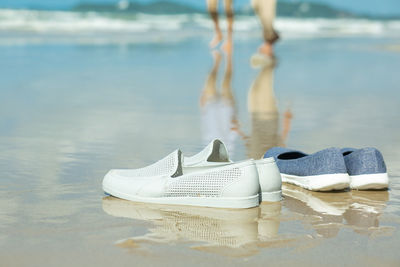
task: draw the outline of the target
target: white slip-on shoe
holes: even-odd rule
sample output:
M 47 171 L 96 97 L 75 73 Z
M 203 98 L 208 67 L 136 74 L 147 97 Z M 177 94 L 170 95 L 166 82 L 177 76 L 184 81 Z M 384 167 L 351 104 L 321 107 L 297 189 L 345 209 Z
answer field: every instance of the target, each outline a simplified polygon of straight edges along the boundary
M 177 150 L 155 164 L 141 169 L 134 170 L 136 174 L 140 174 L 140 176 L 133 177 L 125 174 L 133 170 L 112 170 L 107 173 L 103 181 L 103 190 L 107 193 L 114 196 L 132 201 L 165 204 L 187 205 L 228 208 L 247 208 L 254 207 L 259 205 L 259 184 L 257 168 L 253 160 L 248 160 L 243 162 L 214 167 L 187 173 L 183 167 L 183 157 L 181 151 Z
M 201 151 L 195 155 L 190 157 L 183 157 L 182 170 L 184 174 L 206 171 L 218 167 L 233 164 L 229 157 L 227 149 L 223 142 L 217 139 L 214 139 Z M 260 197 L 262 201 L 274 202 L 281 200 L 281 177 L 277 166 L 273 157 L 269 158 L 266 158 L 255 161 L 259 177 L 260 191 Z M 146 167 L 138 169 L 127 169 L 111 170 L 110 172 L 118 173 L 119 176 L 123 176 L 129 178 L 147 177 L 161 175 L 167 175 L 172 176 L 175 171 L 176 158 L 171 156 L 175 152 L 155 163 Z

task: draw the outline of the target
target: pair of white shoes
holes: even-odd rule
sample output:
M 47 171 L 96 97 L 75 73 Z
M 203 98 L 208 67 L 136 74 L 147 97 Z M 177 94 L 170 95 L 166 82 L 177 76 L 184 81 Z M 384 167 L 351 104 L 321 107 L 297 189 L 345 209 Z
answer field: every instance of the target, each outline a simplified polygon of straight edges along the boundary
M 133 201 L 164 204 L 187 205 L 227 208 L 251 208 L 259 205 L 260 201 L 276 202 L 281 200 L 282 194 L 281 188 L 282 184 L 279 170 L 273 158 L 266 158 L 259 160 L 252 159 L 234 163 L 229 158 L 225 145 L 220 140 L 214 139 L 207 147 L 197 154 L 191 157 L 184 157 L 181 151 L 177 150 L 155 163 L 146 167 L 138 169 L 113 169 L 106 174 L 103 181 L 103 190 L 112 196 Z

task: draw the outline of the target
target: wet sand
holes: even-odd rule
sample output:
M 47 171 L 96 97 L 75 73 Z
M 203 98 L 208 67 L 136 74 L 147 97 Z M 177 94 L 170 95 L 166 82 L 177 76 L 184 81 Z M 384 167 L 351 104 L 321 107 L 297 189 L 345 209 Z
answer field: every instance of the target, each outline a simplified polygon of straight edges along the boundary
M 60 45 L 36 44 L 21 46 L 2 46 L 0 53 L 1 88 L 0 127 L 0 247 L 1 265 L 9 266 L 162 265 L 170 266 L 205 265 L 323 265 L 331 266 L 346 265 L 398 266 L 400 262 L 400 128 L 399 53 L 375 48 L 396 43 L 396 40 L 357 38 L 328 38 L 311 40 L 283 40 L 277 48 L 278 60 L 276 65 L 251 68 L 250 59 L 258 44 L 254 41 L 237 40 L 231 60 L 224 53 L 218 66 L 207 48 L 207 40 L 186 41 L 181 43 L 120 46 Z M 375 146 L 381 150 L 386 160 L 391 181 L 390 191 L 314 193 L 285 184 L 283 201 L 279 203 L 266 203 L 257 208 L 244 210 L 232 210 L 154 205 L 130 202 L 105 196 L 101 189 L 102 176 L 111 168 L 139 167 L 151 163 L 179 147 L 188 155 L 197 153 L 212 135 L 223 137 L 234 160 L 261 156 L 270 146 L 285 145 L 310 152 L 331 146 Z
M 400 44 L 391 44 L 393 45 L 388 45 L 384 46 L 384 49 L 390 51 L 400 52 Z

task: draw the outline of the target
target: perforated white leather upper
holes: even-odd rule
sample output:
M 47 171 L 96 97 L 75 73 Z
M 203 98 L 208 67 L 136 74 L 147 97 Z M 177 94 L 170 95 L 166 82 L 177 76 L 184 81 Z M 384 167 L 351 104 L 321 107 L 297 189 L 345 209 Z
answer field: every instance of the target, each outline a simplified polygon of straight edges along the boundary
M 234 168 L 206 173 L 202 173 L 198 175 L 195 174 L 182 177 L 174 181 L 167 185 L 164 196 L 167 197 L 200 197 L 204 196 L 208 197 L 213 196 L 220 196 L 222 189 L 230 183 L 239 178 L 242 174 L 240 168 Z

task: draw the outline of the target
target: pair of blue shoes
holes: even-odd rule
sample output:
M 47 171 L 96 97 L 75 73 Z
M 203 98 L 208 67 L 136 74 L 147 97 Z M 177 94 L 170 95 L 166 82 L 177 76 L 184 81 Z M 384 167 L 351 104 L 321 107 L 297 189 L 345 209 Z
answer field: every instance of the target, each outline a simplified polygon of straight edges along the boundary
M 300 151 L 279 147 L 273 147 L 265 153 L 264 158 L 274 157 L 281 174 L 282 181 L 300 186 L 309 190 L 318 191 L 342 190 L 348 188 L 359 190 L 378 190 L 388 188 L 389 180 L 385 163 L 382 154 L 375 148 L 370 147 L 361 149 L 345 148 L 328 148 L 312 154 L 306 154 Z

